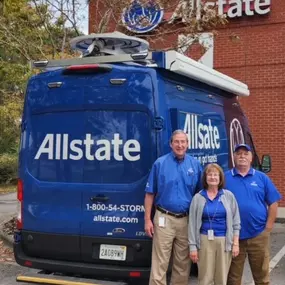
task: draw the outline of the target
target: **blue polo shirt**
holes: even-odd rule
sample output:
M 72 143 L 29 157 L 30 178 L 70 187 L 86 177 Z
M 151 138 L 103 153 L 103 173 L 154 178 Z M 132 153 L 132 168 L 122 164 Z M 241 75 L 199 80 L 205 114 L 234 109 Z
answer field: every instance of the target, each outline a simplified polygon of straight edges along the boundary
M 153 165 L 148 180 L 145 191 L 148 193 L 156 195 L 155 196 L 154 204 L 174 213 L 183 213 L 188 212 L 193 195 L 200 190 L 200 184 L 202 168 L 198 160 L 186 154 L 182 160 L 179 160 L 175 157 L 173 152 L 172 152 L 157 159 Z
M 273 203 L 278 201 L 282 198 L 280 194 L 273 183 L 267 175 L 252 168 L 249 171 L 244 177 L 239 174 L 235 168 L 225 173 L 226 188 L 234 194 L 238 204 L 241 218 L 241 224 L 240 239 L 246 239 L 255 237 L 261 233 L 265 228 L 268 214 L 267 207 Z
M 223 189 L 219 190 L 216 197 L 212 200 L 208 198 L 207 191 L 205 190 L 201 191 L 198 195 L 202 195 L 206 200 L 205 206 L 203 210 L 202 217 L 202 225 L 200 231 L 201 234 L 203 234 L 207 235 L 210 229 L 214 230 L 214 236 L 226 236 L 227 225 L 226 224 L 226 210 L 222 202 L 221 201 L 221 195 L 224 195 Z

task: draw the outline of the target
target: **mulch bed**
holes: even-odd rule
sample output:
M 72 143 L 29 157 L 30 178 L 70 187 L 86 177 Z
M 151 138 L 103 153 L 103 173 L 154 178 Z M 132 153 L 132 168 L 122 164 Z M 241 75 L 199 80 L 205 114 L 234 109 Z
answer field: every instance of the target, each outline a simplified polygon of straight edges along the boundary
M 13 249 L 9 247 L 5 246 L 4 242 L 1 239 L 0 242 L 0 263 L 3 262 L 12 262 L 16 261 L 14 259 Z
M 9 222 L 4 223 L 3 227 L 3 231 L 8 235 L 13 235 L 16 228 L 16 225 L 17 221 L 16 217 L 13 217 L 13 218 L 8 221 Z

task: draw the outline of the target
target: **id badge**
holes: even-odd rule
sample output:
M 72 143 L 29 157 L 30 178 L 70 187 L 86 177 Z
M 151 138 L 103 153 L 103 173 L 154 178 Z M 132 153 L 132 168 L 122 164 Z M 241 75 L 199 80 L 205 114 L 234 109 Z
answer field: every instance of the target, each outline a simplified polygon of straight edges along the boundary
M 209 231 L 208 229 L 208 240 L 214 240 L 214 230 L 210 229 Z
M 159 224 L 158 222 L 159 226 L 159 227 L 163 227 L 164 229 L 165 225 L 165 221 L 166 223 L 165 218 L 166 217 L 159 217 Z

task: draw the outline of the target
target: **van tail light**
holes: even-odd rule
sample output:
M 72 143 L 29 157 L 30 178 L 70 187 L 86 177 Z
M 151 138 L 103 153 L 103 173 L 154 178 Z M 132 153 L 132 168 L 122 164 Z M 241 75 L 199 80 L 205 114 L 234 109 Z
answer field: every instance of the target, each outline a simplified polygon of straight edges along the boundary
M 28 260 L 25 260 L 24 265 L 24 266 L 31 267 L 33 266 L 32 262 Z M 53 282 L 53 284 L 54 284 L 54 283 Z
M 138 277 L 136 278 L 141 277 L 141 272 L 137 271 L 131 271 L 133 272 L 129 272 L 129 276 L 132 277 Z
M 17 208 L 17 229 L 20 230 L 22 229 L 23 223 L 22 210 L 23 212 L 23 181 L 20 179 L 18 179 L 17 192 L 18 205 Z
M 66 68 L 62 71 L 62 74 L 65 75 L 72 75 L 85 74 L 89 74 L 106 73 L 111 71 L 112 70 L 112 66 L 111 65 L 101 64 L 86 64 L 84 65 L 73 65 Z

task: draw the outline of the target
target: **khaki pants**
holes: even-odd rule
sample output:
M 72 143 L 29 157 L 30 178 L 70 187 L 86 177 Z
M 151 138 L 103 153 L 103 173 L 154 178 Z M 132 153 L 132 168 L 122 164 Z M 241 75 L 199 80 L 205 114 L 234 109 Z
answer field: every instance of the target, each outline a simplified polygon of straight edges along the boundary
M 173 260 L 171 282 L 172 285 L 187 285 L 189 277 L 190 265 L 188 242 L 188 217 L 178 218 L 164 214 L 157 210 L 156 211 L 154 221 L 154 231 L 152 251 L 152 261 L 150 279 L 149 285 L 166 285 L 166 275 L 168 268 L 171 255 L 173 252 Z M 159 217 L 165 217 L 165 227 L 159 227 L 158 223 Z
M 231 263 L 232 253 L 225 251 L 225 237 L 217 237 L 213 240 L 208 240 L 207 235 L 201 235 L 201 246 L 198 252 L 198 256 L 199 260 L 198 265 L 198 274 L 199 285 L 226 285 L 227 279 L 228 274 Z
M 247 254 L 248 256 L 249 262 L 255 284 L 256 285 L 269 285 L 269 260 L 270 256 L 269 251 L 269 246 L 270 234 L 264 231 L 256 237 L 251 239 L 241 240 L 239 241 L 240 247 L 240 254 L 235 258 L 232 261 L 228 278 L 228 282 L 227 285 L 241 285 L 242 278 L 244 265 Z

